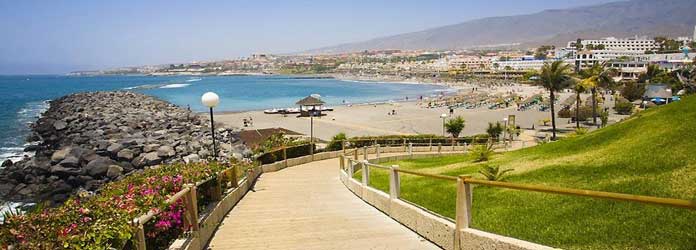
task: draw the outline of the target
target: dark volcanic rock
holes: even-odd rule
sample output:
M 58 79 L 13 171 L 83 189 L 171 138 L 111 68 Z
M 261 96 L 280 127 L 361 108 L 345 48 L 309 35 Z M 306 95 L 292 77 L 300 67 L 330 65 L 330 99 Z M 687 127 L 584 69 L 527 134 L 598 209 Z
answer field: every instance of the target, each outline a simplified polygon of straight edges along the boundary
M 137 93 L 127 92 L 90 92 L 68 95 L 50 102 L 50 108 L 31 126 L 32 134 L 28 137 L 32 143 L 24 149 L 35 152 L 35 156 L 16 162 L 4 161 L 0 173 L 0 199 L 11 200 L 32 200 L 43 199 L 61 203 L 70 194 L 81 188 L 92 191 L 96 190 L 108 180 L 117 180 L 128 174 L 153 165 L 183 161 L 192 162 L 208 159 L 211 155 L 212 147 L 209 124 L 205 116 L 200 116 L 153 97 Z M 225 157 L 244 155 L 248 149 L 238 141 L 238 130 L 220 126 L 216 132 L 220 150 L 219 155 Z

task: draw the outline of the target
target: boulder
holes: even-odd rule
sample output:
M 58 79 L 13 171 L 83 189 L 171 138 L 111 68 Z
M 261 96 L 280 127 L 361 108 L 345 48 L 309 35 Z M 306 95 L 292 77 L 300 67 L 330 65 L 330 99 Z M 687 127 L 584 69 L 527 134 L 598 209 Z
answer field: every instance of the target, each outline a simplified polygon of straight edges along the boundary
M 158 149 L 161 146 L 158 144 L 148 144 L 143 147 L 143 152 L 147 153 L 152 152 Z
M 116 163 L 112 160 L 108 158 L 104 157 L 100 157 L 90 162 L 84 168 L 89 175 L 93 177 L 95 177 L 104 176 L 108 170 L 109 165 L 116 165 Z
M 157 153 L 158 156 L 163 158 L 167 158 L 172 157 L 176 155 L 176 151 L 170 146 L 162 146 L 158 148 Z
M 79 167 L 80 160 L 76 157 L 71 155 L 60 161 L 59 165 L 70 168 L 75 168 Z
M 50 172 L 53 176 L 54 175 L 67 178 L 67 177 L 80 175 L 82 171 L 80 169 L 72 168 L 67 168 L 60 165 L 55 165 L 50 167 Z
M 85 189 L 89 190 L 90 191 L 94 191 L 96 190 L 103 185 L 104 182 L 100 180 L 90 180 L 85 183 Z
M 133 159 L 135 154 L 134 154 L 133 150 L 129 149 L 124 149 L 120 151 L 117 154 L 118 159 L 122 160 L 126 160 L 129 161 Z
M 159 156 L 157 152 L 149 152 L 151 153 L 146 153 L 143 157 L 146 163 L 146 165 L 155 165 L 160 163 L 162 159 Z
M 118 152 L 123 149 L 123 145 L 119 143 L 113 143 L 109 145 L 106 150 L 108 150 L 106 151 L 112 155 L 117 155 Z
M 123 171 L 123 169 L 121 166 L 117 165 L 110 165 L 109 167 L 108 165 L 106 176 L 112 179 L 117 177 L 121 175 Z
M 61 120 L 58 120 L 53 123 L 53 128 L 58 131 L 63 130 L 66 128 L 67 128 L 67 123 Z
M 1 165 L 0 166 L 0 167 L 5 168 L 9 167 L 13 165 L 13 162 L 11 160 L 7 159 L 8 160 L 3 161 Z
M 210 151 L 207 150 L 207 149 L 203 149 L 199 151 L 198 150 L 198 154 L 201 158 L 205 158 L 204 159 L 209 157 L 210 155 L 211 157 Z
M 184 162 L 188 164 L 191 163 L 195 163 L 200 161 L 200 159 L 199 155 L 195 154 L 191 154 L 184 157 L 183 158 Z
M 66 158 L 70 152 L 72 148 L 70 147 L 65 147 L 61 149 L 54 152 L 51 157 L 51 161 L 55 163 L 59 162 Z

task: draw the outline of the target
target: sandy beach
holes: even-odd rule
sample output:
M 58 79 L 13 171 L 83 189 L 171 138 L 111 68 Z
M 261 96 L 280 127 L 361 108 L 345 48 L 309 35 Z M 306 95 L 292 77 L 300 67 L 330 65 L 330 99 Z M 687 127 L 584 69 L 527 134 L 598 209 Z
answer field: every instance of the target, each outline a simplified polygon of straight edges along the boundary
M 378 104 L 362 104 L 339 106 L 335 106 L 333 111 L 325 112 L 323 117 L 314 117 L 314 136 L 323 140 L 330 140 L 332 136 L 341 132 L 346 133 L 348 137 L 375 135 L 424 134 L 430 134 L 441 135 L 443 126 L 442 113 L 450 114 L 448 107 L 427 108 L 425 102 L 411 101 Z M 509 108 L 489 109 L 485 107 L 473 109 L 455 108 L 453 116 L 462 116 L 466 121 L 466 126 L 461 135 L 467 135 L 484 134 L 489 122 L 502 121 L 510 115 L 516 115 L 516 124 L 524 130 L 531 129 L 533 125 L 536 130 L 543 129 L 550 126 L 542 126 L 539 120 L 550 119 L 550 113 L 546 111 L 539 111 L 537 107 L 519 112 L 513 103 Z M 297 113 L 285 116 L 280 114 L 265 114 L 261 111 L 247 111 L 249 112 L 221 113 L 216 115 L 216 120 L 225 124 L 249 130 L 253 129 L 274 128 L 281 127 L 304 134 L 309 135 L 310 131 L 310 117 L 297 117 Z M 513 92 L 524 97 L 539 93 L 544 93 L 542 89 L 534 86 L 520 85 L 513 85 L 502 87 L 477 88 L 477 91 L 492 93 L 504 93 Z M 573 127 L 568 119 L 557 118 L 558 128 Z M 476 85 L 464 86 L 458 86 L 461 91 L 470 91 Z M 243 120 L 250 118 L 253 122 L 251 126 L 244 127 Z M 573 93 L 561 93 L 558 100 L 563 100 Z M 397 115 L 388 115 L 393 109 Z M 527 131 L 533 135 L 536 131 Z M 287 106 L 294 106 L 291 102 Z

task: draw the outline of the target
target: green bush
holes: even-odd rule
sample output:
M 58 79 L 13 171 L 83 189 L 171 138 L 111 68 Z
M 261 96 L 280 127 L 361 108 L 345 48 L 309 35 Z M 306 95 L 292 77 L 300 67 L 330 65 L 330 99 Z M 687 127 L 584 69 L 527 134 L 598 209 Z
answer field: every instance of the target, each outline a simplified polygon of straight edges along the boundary
M 470 153 L 473 155 L 476 162 L 481 162 L 488 161 L 494 152 L 491 145 L 478 145 L 474 147 L 473 147 Z
M 637 100 L 642 98 L 645 92 L 645 85 L 643 84 L 632 81 L 628 82 L 626 82 L 620 92 L 623 97 L 630 101 L 632 101 Z
M 465 120 L 460 116 L 456 116 L 458 117 L 448 120 L 445 124 L 446 131 L 452 135 L 452 137 L 457 138 L 461 132 L 465 127 Z
M 494 181 L 502 181 L 507 173 L 512 171 L 515 169 L 507 169 L 501 170 L 499 166 L 496 166 L 492 167 L 487 165 L 483 165 L 479 173 L 483 175 L 487 180 Z
M 131 239 L 135 233 L 131 224 L 133 219 L 152 210 L 161 212 L 144 225 L 146 232 L 147 249 L 163 249 L 188 229 L 182 220 L 184 206 L 181 200 L 166 205 L 165 200 L 183 189 L 185 183 L 195 183 L 212 177 L 223 178 L 223 183 L 227 183 L 226 175 L 221 176 L 217 174 L 233 166 L 229 164 L 209 163 L 211 164 L 195 163 L 197 164 L 177 164 L 161 166 L 130 175 L 121 180 L 112 182 L 103 186 L 99 193 L 91 197 L 73 196 L 60 206 L 53 208 L 40 208 L 22 215 L 11 215 L 5 218 L 0 229 L 0 248 L 6 249 L 10 246 L 15 249 L 125 249 L 132 248 Z
M 307 144 L 302 145 L 298 145 L 294 146 L 286 147 L 287 158 L 296 158 L 312 154 L 310 150 L 313 145 Z M 283 152 L 282 148 L 278 149 L 262 154 L 255 159 L 261 164 L 266 164 L 273 163 L 277 161 L 283 160 Z M 316 148 L 314 148 L 315 152 L 316 154 Z
M 620 101 L 616 103 L 614 108 L 619 114 L 624 115 L 629 115 L 633 112 L 634 106 L 631 102 L 622 102 Z
M 438 142 L 444 145 L 451 145 L 453 139 L 441 136 L 423 134 L 423 135 L 399 135 L 377 136 L 373 136 L 353 137 L 348 140 L 348 147 L 352 148 L 368 146 L 372 146 L 376 143 L 385 146 L 403 145 L 405 138 L 406 143 L 425 144 L 432 142 L 435 146 Z M 465 142 L 469 144 L 476 143 L 483 143 L 487 141 L 488 135 L 473 135 L 475 136 L 462 137 L 458 139 L 458 142 L 463 143 Z
M 347 139 L 346 134 L 341 132 L 332 137 L 331 141 L 329 143 L 325 149 L 325 151 L 334 151 L 341 150 L 343 141 Z

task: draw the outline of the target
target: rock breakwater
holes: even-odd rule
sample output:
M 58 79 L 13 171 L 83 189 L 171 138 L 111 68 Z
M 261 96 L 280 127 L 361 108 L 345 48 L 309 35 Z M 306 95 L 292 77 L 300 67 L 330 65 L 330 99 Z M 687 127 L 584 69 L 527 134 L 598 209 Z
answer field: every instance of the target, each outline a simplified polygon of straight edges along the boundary
M 35 142 L 24 151 L 35 151 L 35 155 L 16 162 L 6 161 L 2 163 L 3 168 L 0 172 L 0 195 L 3 200 L 16 201 L 40 201 L 47 200 L 57 203 L 64 201 L 70 194 L 82 189 L 93 192 L 106 182 L 120 179 L 127 175 L 155 165 L 179 162 L 198 161 L 211 158 L 213 154 L 213 143 L 210 130 L 209 120 L 190 111 L 153 97 L 138 93 L 118 91 L 120 92 L 93 92 L 68 95 L 50 102 L 50 107 L 32 126 L 32 134 L 28 140 Z M 231 158 L 242 159 L 251 153 L 239 140 L 237 129 L 223 127 L 216 124 L 216 136 L 220 160 Z

